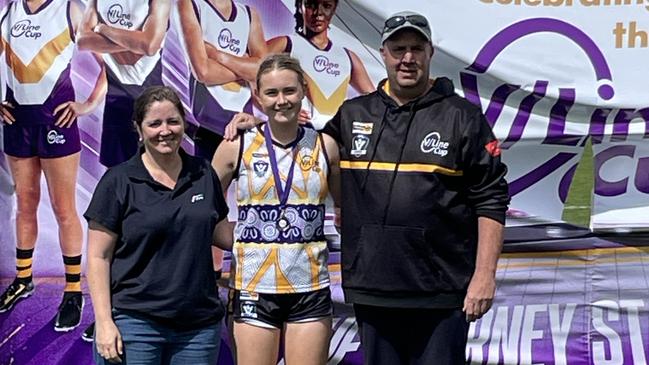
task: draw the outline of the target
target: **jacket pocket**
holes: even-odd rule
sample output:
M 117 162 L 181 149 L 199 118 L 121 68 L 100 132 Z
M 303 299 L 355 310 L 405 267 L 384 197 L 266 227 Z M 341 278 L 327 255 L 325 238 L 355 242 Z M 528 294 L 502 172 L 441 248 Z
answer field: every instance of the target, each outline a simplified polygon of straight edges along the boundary
M 463 290 L 455 287 L 445 271 L 444 262 L 436 256 L 433 242 L 427 242 L 424 228 L 393 226 L 385 226 L 369 224 L 362 226 L 358 243 L 358 248 L 351 264 L 349 272 L 344 279 L 343 285 L 349 288 L 367 290 L 384 291 L 422 292 Z

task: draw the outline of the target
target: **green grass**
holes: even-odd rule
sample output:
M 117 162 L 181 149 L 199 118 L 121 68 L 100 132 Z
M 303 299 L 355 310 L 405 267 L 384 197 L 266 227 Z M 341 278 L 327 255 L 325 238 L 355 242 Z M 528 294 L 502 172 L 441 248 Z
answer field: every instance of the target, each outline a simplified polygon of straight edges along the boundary
M 591 197 L 593 186 L 593 160 L 591 144 L 589 140 L 585 147 L 584 153 L 576 171 L 574 178 L 570 187 L 562 218 L 568 222 L 576 225 L 588 227 L 590 219 L 591 207 Z

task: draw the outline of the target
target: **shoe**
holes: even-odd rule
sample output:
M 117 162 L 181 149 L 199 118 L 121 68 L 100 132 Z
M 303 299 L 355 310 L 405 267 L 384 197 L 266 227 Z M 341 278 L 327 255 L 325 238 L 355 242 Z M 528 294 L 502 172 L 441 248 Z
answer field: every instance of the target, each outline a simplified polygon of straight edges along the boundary
M 0 297 L 0 313 L 8 311 L 20 300 L 28 297 L 32 294 L 34 290 L 34 286 L 31 280 L 27 282 L 19 280 L 17 277 L 9 286 L 5 291 Z
M 64 293 L 63 299 L 58 309 L 58 311 L 55 320 L 54 330 L 58 332 L 67 332 L 72 330 L 78 326 L 81 320 L 82 309 L 84 304 L 82 293 Z
M 94 322 L 85 329 L 81 337 L 84 341 L 92 343 L 94 340 L 94 336 L 95 322 Z

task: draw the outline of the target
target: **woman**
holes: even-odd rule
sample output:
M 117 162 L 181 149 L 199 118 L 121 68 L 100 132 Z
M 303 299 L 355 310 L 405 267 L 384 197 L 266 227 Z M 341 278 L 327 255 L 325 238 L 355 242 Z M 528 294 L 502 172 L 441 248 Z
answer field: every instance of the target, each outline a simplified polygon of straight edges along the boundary
M 296 19 L 295 36 L 282 36 L 274 38 L 268 41 L 268 48 L 271 53 L 287 52 L 292 56 L 302 61 L 308 81 L 308 90 L 307 94 L 310 105 L 306 105 L 306 114 L 310 116 L 310 122 L 317 129 L 323 128 L 325 124 L 336 112 L 338 108 L 346 98 L 349 84 L 360 94 L 372 92 L 375 88 L 360 58 L 352 51 L 344 47 L 334 44 L 328 35 L 328 30 L 338 4 L 338 0 L 296 0 L 295 21 Z
M 267 52 L 260 18 L 256 10 L 248 6 L 229 0 L 179 0 L 177 6 L 180 29 L 191 71 L 189 88 L 193 115 L 200 124 L 195 137 L 195 154 L 211 160 L 218 145 L 222 139 L 224 128 L 236 113 L 243 112 L 252 113 L 252 97 L 249 83 L 253 83 L 260 61 Z
M 54 327 L 56 331 L 70 331 L 79 324 L 83 305 L 80 280 L 82 240 L 82 228 L 76 208 L 76 184 L 81 148 L 77 117 L 92 112 L 106 92 L 106 80 L 102 71 L 88 99 L 83 103 L 76 102 L 70 72 L 75 43 L 75 33 L 82 16 L 82 11 L 75 1 L 22 0 L 10 3 L 0 19 L 0 54 L 4 52 L 7 69 L 7 77 L 2 86 L 6 85 L 6 100 L 0 104 L 0 116 L 4 123 L 3 139 L 4 149 L 15 185 L 17 205 L 16 220 L 16 278 L 0 297 L 0 313 L 10 310 L 17 301 L 30 295 L 34 289 L 32 281 L 32 259 L 38 232 L 37 211 L 41 193 L 40 188 L 41 172 L 45 175 L 49 195 L 59 230 L 59 237 L 66 277 L 63 299 L 56 315 Z
M 219 348 L 220 323 L 224 310 L 217 293 L 210 252 L 212 242 L 217 238 L 229 248 L 232 243 L 231 233 L 219 223 L 228 214 L 217 176 L 206 160 L 188 155 L 179 147 L 186 129 L 184 111 L 178 96 L 168 87 L 157 86 L 148 89 L 135 101 L 133 118 L 142 147 L 130 160 L 108 170 L 98 184 L 85 216 L 89 223 L 88 242 L 88 280 L 95 313 L 95 359 L 98 364 L 114 361 L 165 364 L 215 364 Z
M 306 87 L 303 72 L 298 61 L 284 54 L 269 57 L 261 63 L 256 79 L 256 98 L 269 122 L 243 134 L 240 139 L 224 142 L 218 147 L 213 164 L 225 191 L 233 178 L 237 176 L 239 218 L 235 230 L 235 241 L 232 251 L 230 285 L 232 289 L 230 306 L 234 320 L 233 331 L 238 364 L 276 364 L 281 336 L 284 338 L 284 353 L 286 364 L 325 364 L 327 360 L 332 310 L 327 267 L 328 252 L 323 230 L 324 224 L 324 201 L 330 189 L 336 198 L 339 191 L 338 149 L 332 138 L 320 135 L 313 129 L 302 127 L 297 123 Z
M 133 115 L 133 102 L 138 95 L 149 86 L 162 85 L 162 72 L 161 51 L 168 26 L 171 0 L 134 1 L 130 0 L 89 0 L 79 34 L 78 44 L 80 49 L 88 50 L 100 53 L 107 66 L 108 90 L 103 115 L 100 151 L 100 162 L 107 167 L 111 167 L 129 159 L 138 149 L 137 136 L 128 120 L 123 117 Z
M 189 89 L 193 115 L 200 125 L 194 135 L 194 155 L 199 156 L 211 161 L 218 146 L 222 139 L 224 128 L 233 116 L 239 112 L 252 113 L 252 94 L 249 84 L 253 82 L 261 59 L 267 52 L 260 18 L 256 10 L 252 7 L 229 0 L 178 0 L 177 7 L 180 29 L 191 71 Z M 223 252 L 216 247 L 212 250 L 215 275 L 220 278 Z

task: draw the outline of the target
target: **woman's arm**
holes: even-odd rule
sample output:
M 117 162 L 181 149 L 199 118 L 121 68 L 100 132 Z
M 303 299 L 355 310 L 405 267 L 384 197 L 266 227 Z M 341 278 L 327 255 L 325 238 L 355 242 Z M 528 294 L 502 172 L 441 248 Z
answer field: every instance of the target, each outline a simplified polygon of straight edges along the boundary
M 177 5 L 181 28 L 182 36 L 188 56 L 192 72 L 198 81 L 209 86 L 214 85 L 220 85 L 238 80 L 238 76 L 216 60 L 216 57 L 212 58 L 208 57 L 208 49 L 211 48 L 203 39 L 200 24 L 195 14 L 191 0 L 179 0 Z
M 282 53 L 286 51 L 286 49 L 288 42 L 288 36 L 278 36 L 267 41 L 267 49 L 269 54 L 273 54 Z
M 117 28 L 101 23 L 97 24 L 94 28 L 94 32 L 103 35 L 113 42 L 129 51 L 139 54 L 143 54 L 148 56 L 152 56 L 160 50 L 162 42 L 164 38 L 168 24 L 171 0 L 152 0 L 149 15 L 143 26 L 142 30 L 128 30 Z
M 228 251 L 232 251 L 233 241 L 233 232 L 234 224 L 228 221 L 227 217 L 226 217 L 218 223 L 215 228 L 213 235 L 213 244 L 223 250 Z
M 264 58 L 268 52 L 264 37 L 263 30 L 259 16 L 255 9 L 250 8 L 251 14 L 251 18 L 250 31 L 248 39 L 248 45 L 249 55 L 241 57 L 233 55 L 213 49 L 216 53 L 213 55 L 208 51 L 210 57 L 214 56 L 218 61 L 241 78 L 249 82 L 254 83 L 256 78 L 256 74 L 259 66 L 260 60 Z
M 89 114 L 96 108 L 105 97 L 107 90 L 107 79 L 105 65 L 102 58 L 97 53 L 91 53 L 101 68 L 93 89 L 85 102 L 81 103 L 74 101 L 65 102 L 57 106 L 54 111 L 55 115 L 61 112 L 58 117 L 55 125 L 61 127 L 69 127 L 77 117 Z
M 355 90 L 362 94 L 366 94 L 375 91 L 375 87 L 372 82 L 367 72 L 363 63 L 359 57 L 352 51 L 347 49 L 347 51 L 350 57 L 352 65 L 352 71 L 350 83 Z
M 105 37 L 93 31 L 99 23 L 96 8 L 96 0 L 89 0 L 85 11 L 79 23 L 75 23 L 74 18 L 72 20 L 75 28 L 76 42 L 79 49 L 93 51 L 101 53 L 116 53 L 128 50 Z M 74 17 L 74 13 L 71 7 L 71 16 Z
M 96 335 L 95 344 L 100 355 L 112 361 L 121 362 L 121 357 L 123 350 L 121 335 L 112 319 L 110 285 L 110 267 L 118 236 L 113 232 L 94 221 L 90 221 L 88 233 L 87 262 L 87 278 L 94 310 L 96 326 Z

